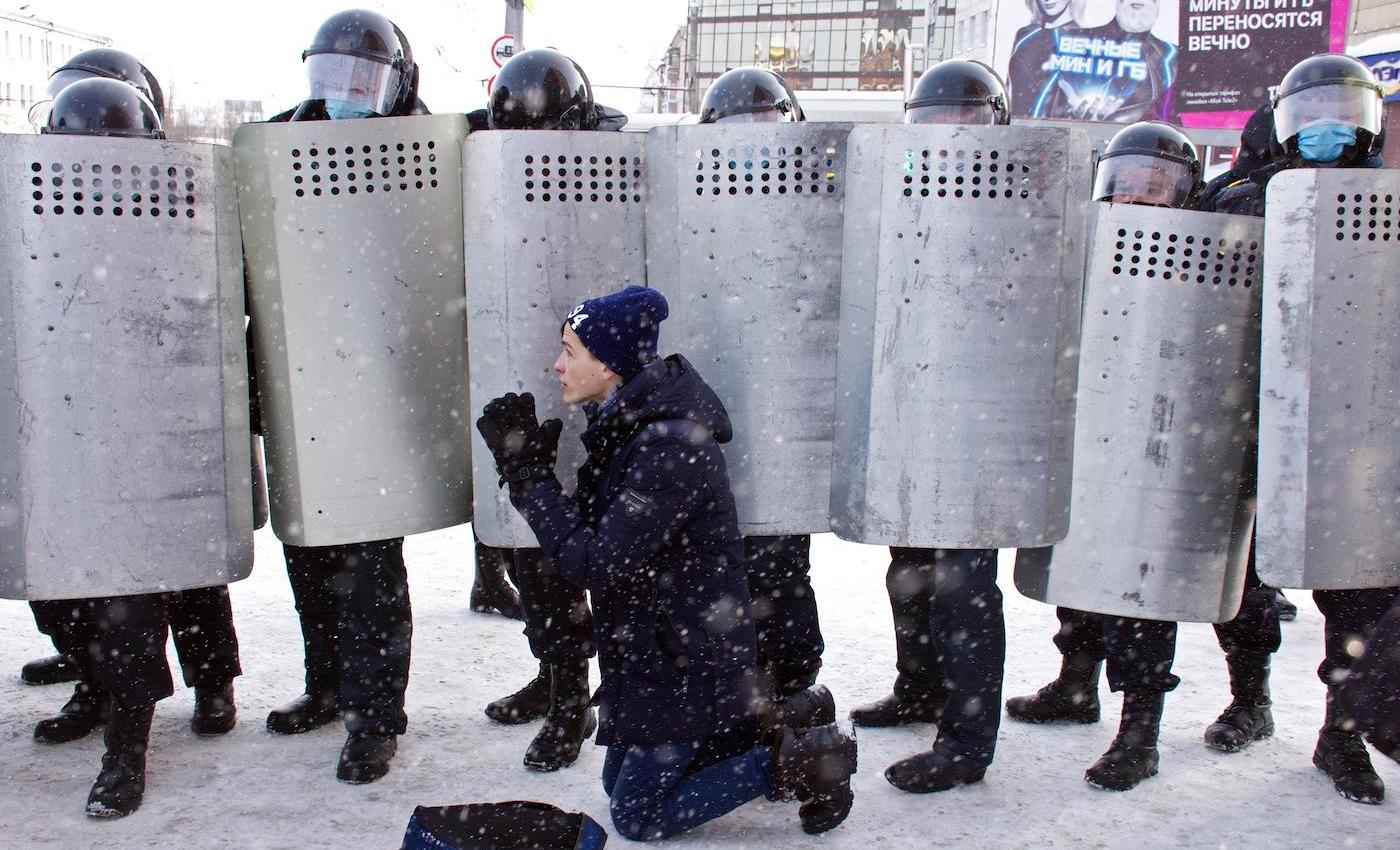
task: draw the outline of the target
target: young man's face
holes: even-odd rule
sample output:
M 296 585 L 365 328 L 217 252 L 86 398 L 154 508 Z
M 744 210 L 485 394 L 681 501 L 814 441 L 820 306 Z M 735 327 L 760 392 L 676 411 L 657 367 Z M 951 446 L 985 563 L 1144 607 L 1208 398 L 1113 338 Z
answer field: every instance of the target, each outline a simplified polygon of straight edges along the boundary
M 1159 0 L 1118 0 L 1116 7 L 1116 18 L 1118 23 L 1123 30 L 1130 33 L 1148 32 L 1157 22 Z
M 601 402 L 618 382 L 618 375 L 590 353 L 574 331 L 565 324 L 562 334 L 562 350 L 552 367 L 559 377 L 563 401 L 567 404 L 574 405 L 590 402 Z

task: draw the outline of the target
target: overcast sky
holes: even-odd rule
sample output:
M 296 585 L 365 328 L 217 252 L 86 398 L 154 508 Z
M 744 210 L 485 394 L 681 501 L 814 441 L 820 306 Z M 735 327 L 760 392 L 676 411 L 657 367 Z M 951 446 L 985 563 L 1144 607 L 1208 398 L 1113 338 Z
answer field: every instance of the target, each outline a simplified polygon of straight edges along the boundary
M 485 104 L 484 80 L 497 70 L 489 56 L 491 43 L 502 33 L 505 11 L 504 0 L 401 0 L 395 3 L 311 0 L 57 0 L 0 0 L 0 8 L 43 19 L 113 38 L 113 46 L 135 54 L 151 67 L 168 91 L 173 87 L 175 99 L 261 99 L 268 115 L 300 102 L 306 91 L 300 56 L 323 19 L 340 10 L 359 7 L 382 12 L 404 29 L 422 70 L 421 96 L 434 112 L 463 111 Z M 554 47 L 572 55 L 588 72 L 599 101 L 633 111 L 641 98 L 640 91 L 604 88 L 608 85 L 641 86 L 646 82 L 647 68 L 663 55 L 676 28 L 684 24 L 688 0 L 535 0 L 535 13 L 525 15 L 525 47 Z

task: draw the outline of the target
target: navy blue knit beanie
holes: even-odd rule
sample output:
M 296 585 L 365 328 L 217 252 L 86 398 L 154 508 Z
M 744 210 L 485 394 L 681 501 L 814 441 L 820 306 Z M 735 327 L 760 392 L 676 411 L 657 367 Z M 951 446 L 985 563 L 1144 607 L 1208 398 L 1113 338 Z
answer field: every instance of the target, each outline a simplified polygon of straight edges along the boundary
M 587 300 L 572 310 L 565 322 L 579 337 L 590 353 L 625 380 L 630 380 L 657 356 L 659 325 L 669 314 L 668 302 L 658 290 L 632 285 L 618 292 Z

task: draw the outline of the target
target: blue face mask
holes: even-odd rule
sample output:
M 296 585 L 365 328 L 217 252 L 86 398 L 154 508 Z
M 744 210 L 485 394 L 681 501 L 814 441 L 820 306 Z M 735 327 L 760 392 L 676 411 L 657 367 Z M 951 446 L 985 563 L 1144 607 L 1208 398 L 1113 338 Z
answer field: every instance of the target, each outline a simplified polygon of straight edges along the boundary
M 377 114 L 363 104 L 340 100 L 325 99 L 324 103 L 327 115 L 333 120 L 341 120 L 371 117 Z
M 1297 138 L 1299 153 L 1303 159 L 1310 162 L 1327 163 L 1340 159 L 1345 148 L 1356 143 L 1356 127 L 1339 121 L 1329 120 L 1319 122 L 1308 126 L 1299 131 Z

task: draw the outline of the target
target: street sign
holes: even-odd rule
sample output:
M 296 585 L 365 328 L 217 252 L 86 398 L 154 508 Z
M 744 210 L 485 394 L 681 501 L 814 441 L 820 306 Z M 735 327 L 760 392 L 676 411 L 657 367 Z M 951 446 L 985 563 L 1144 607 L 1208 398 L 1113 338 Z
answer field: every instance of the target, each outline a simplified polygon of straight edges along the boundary
M 515 55 L 517 44 L 515 36 L 511 34 L 506 34 L 497 38 L 493 43 L 491 51 L 493 61 L 497 67 L 501 67 L 507 61 Z

